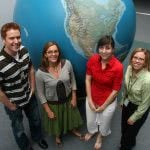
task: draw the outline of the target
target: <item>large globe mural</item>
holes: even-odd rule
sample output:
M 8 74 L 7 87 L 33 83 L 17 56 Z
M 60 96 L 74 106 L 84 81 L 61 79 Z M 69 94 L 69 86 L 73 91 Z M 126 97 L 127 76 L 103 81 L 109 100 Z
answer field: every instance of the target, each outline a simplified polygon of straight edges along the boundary
M 134 6 L 132 0 L 16 0 L 16 3 L 14 13 L 14 21 L 21 25 L 22 33 L 23 44 L 28 47 L 30 52 L 33 63 L 36 69 L 37 69 L 41 61 L 41 55 L 44 44 L 49 41 L 55 41 L 61 46 L 62 52 L 63 57 L 69 59 L 73 66 L 77 81 L 79 91 L 82 92 L 84 89 L 84 81 L 85 77 L 86 63 L 90 55 L 95 52 L 96 45 L 100 37 L 106 34 L 110 34 L 115 38 L 116 46 L 115 55 L 122 61 L 124 60 L 128 53 L 132 44 L 135 35 L 136 19 L 136 15 Z

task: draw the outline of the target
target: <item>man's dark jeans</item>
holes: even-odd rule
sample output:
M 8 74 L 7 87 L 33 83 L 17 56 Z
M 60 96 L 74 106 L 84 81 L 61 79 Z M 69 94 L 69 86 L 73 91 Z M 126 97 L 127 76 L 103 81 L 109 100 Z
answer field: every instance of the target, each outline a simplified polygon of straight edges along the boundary
M 23 120 L 23 116 L 22 112 L 24 111 L 28 119 L 30 128 L 31 135 L 34 141 L 39 142 L 42 137 L 41 127 L 41 123 L 39 111 L 37 101 L 35 97 L 36 96 L 32 96 L 29 103 L 25 106 L 21 108 L 17 108 L 17 110 L 13 111 L 12 111 L 5 107 L 6 113 L 8 114 L 11 121 L 11 125 L 13 130 L 13 133 L 15 137 L 15 139 L 18 145 L 21 150 L 27 150 L 30 145 L 30 143 L 25 133 L 24 132 Z

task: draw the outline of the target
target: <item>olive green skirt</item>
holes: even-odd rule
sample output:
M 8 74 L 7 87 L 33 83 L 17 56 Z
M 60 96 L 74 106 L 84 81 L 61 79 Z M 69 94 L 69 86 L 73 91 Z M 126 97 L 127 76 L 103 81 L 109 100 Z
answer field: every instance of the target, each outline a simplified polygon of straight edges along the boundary
M 83 123 L 83 121 L 81 117 L 80 113 L 77 106 L 74 108 L 70 107 L 70 101 L 63 104 L 58 104 L 56 105 L 52 104 L 48 104 L 49 106 L 56 116 L 56 118 L 55 120 L 49 119 L 47 114 L 44 110 L 43 112 L 42 119 L 43 119 L 43 123 L 45 131 L 48 135 L 54 135 L 58 136 L 62 134 L 66 134 L 69 131 L 75 128 L 76 128 L 80 127 Z

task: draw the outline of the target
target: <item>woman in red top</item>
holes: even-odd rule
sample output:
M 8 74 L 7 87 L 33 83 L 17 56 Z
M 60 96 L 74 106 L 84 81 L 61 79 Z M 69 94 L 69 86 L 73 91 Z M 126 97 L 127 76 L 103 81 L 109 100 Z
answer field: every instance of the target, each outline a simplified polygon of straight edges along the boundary
M 122 80 L 123 76 L 123 65 L 114 57 L 113 53 L 115 45 L 113 38 L 110 36 L 106 35 L 100 39 L 97 45 L 97 50 L 99 54 L 94 54 L 89 60 L 87 64 L 86 77 L 86 91 L 87 95 L 86 102 L 86 108 L 87 126 L 88 132 L 85 136 L 85 140 L 87 141 L 96 133 L 97 133 L 97 137 L 96 142 L 94 146 L 94 149 L 100 149 L 102 144 L 102 136 L 106 136 L 110 134 L 111 133 L 110 126 L 111 120 L 115 110 L 117 103 L 116 97 L 121 87 Z

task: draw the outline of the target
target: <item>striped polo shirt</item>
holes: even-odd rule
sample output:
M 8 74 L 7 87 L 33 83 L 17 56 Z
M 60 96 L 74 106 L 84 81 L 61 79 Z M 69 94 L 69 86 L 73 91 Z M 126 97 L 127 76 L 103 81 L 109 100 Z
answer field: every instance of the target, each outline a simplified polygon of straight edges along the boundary
M 18 53 L 18 59 L 16 59 L 11 56 L 7 53 L 5 52 L 4 47 L 0 52 L 0 87 L 3 92 L 4 92 L 11 102 L 12 102 L 19 106 L 22 106 L 28 103 L 29 101 L 30 90 L 29 77 L 29 70 L 32 64 L 30 59 L 29 54 L 26 48 L 22 46 L 21 47 Z

